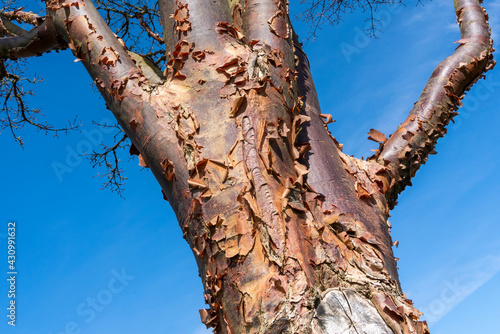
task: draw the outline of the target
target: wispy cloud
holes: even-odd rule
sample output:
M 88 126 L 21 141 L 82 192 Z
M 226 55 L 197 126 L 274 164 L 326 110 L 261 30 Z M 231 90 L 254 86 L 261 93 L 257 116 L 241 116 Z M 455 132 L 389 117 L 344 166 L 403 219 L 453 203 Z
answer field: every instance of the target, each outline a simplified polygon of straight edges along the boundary
M 419 278 L 418 286 L 415 290 L 408 292 L 408 297 L 418 297 L 417 307 L 424 313 L 423 318 L 428 322 L 430 326 L 434 325 L 463 301 L 500 272 L 500 255 L 489 255 L 479 259 L 474 259 L 465 263 L 460 264 L 454 263 L 444 264 L 440 271 L 432 275 Z M 442 282 L 437 285 L 436 282 Z

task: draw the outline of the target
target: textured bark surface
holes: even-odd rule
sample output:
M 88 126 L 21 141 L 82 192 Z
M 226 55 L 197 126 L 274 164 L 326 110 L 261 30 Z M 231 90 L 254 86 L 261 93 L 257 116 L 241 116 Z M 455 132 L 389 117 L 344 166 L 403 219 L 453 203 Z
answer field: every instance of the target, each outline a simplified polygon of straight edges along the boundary
M 329 334 L 339 333 L 354 334 L 365 333 L 376 334 L 392 334 L 394 333 L 387 325 L 382 318 L 373 304 L 369 299 L 353 290 L 333 289 L 329 289 L 323 293 L 322 299 L 316 310 L 316 315 L 312 325 L 315 332 Z
M 484 77 L 483 73 L 493 68 L 496 63 L 493 59 L 493 41 L 490 35 L 490 28 L 488 24 L 488 16 L 478 0 L 454 0 L 456 14 L 461 33 L 461 39 L 457 41 L 459 45 L 454 53 L 439 64 L 432 74 L 419 99 L 415 104 L 408 117 L 398 128 L 396 132 L 385 142 L 381 144 L 379 149 L 371 159 L 387 166 L 389 171 L 394 177 L 396 182 L 391 185 L 390 194 L 390 208 L 394 207 L 397 196 L 407 185 L 411 185 L 411 179 L 422 164 L 426 162 L 429 154 L 435 154 L 434 148 L 438 139 L 446 134 L 446 125 L 458 114 L 456 110 L 462 105 L 461 101 L 464 95 L 477 80 Z
M 455 0 L 462 38 L 456 52 L 437 67 L 409 117 L 389 139 L 376 130 L 370 131 L 370 138 L 382 143 L 372 159 L 364 161 L 346 155 L 326 127 L 332 117 L 321 113 L 307 58 L 297 42 L 288 15 L 288 2 L 281 0 L 240 1 L 224 0 L 159 1 L 159 7 L 168 62 L 163 73 L 152 63 L 129 51 L 111 31 L 89 0 L 47 1 L 49 19 L 24 36 L 0 40 L 3 57 L 28 56 L 51 49 L 68 46 L 83 63 L 139 155 L 141 164 L 151 169 L 176 214 L 185 238 L 193 250 L 204 286 L 208 309 L 200 311 L 202 321 L 218 333 L 429 333 L 425 322 L 419 322 L 420 313 L 401 291 L 392 246 L 388 217 L 398 195 L 425 160 L 453 116 L 463 94 L 483 73 L 492 67 L 492 43 L 485 13 L 477 0 Z

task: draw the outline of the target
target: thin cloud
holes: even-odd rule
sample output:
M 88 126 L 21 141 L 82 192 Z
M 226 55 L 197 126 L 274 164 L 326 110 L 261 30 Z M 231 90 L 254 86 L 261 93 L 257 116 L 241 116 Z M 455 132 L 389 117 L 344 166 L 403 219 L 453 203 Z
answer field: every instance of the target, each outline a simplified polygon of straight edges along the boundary
M 444 264 L 443 268 L 430 277 L 419 277 L 418 285 L 417 289 L 412 289 L 414 293 L 407 293 L 410 296 L 415 293 L 415 290 L 419 291 L 418 296 L 417 307 L 424 313 L 423 318 L 432 326 L 438 323 L 443 317 L 449 313 L 464 300 L 488 282 L 500 272 L 500 255 L 489 255 L 479 259 L 474 259 L 458 266 L 457 263 Z

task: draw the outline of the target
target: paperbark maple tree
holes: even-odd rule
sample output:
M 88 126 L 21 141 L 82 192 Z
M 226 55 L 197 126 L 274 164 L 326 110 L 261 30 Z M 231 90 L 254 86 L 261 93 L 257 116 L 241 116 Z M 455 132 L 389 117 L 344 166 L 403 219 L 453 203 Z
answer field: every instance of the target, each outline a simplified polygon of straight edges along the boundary
M 290 22 L 287 0 L 193 0 L 159 1 L 157 10 L 125 3 L 99 2 L 104 18 L 89 0 L 47 0 L 47 15 L 43 17 L 19 10 L 2 13 L 0 49 L 4 62 L 39 55 L 53 50 L 70 48 L 86 68 L 131 143 L 131 153 L 139 155 L 140 164 L 151 169 L 171 205 L 198 264 L 209 309 L 200 311 L 203 323 L 221 333 L 428 333 L 427 325 L 419 320 L 420 313 L 401 292 L 387 218 L 399 195 L 425 161 L 456 112 L 466 91 L 494 65 L 492 42 L 486 14 L 479 0 L 455 0 L 455 8 L 462 35 L 457 50 L 436 68 L 408 117 L 389 138 L 372 128 L 368 136 L 381 144 L 372 157 L 362 160 L 346 155 L 326 127 L 332 117 L 321 113 L 308 62 Z M 159 63 L 166 58 L 166 68 L 162 73 L 153 61 L 127 51 L 126 45 L 108 26 L 117 16 L 122 16 L 120 32 L 134 34 L 127 19 L 136 19 L 142 29 L 163 51 L 149 53 Z M 18 91 L 13 88 L 9 91 L 19 102 L 20 121 L 31 122 Z M 2 76 L 15 87 L 16 77 L 3 67 Z M 29 33 L 11 21 L 25 22 L 35 26 Z M 157 33 L 152 25 L 157 18 L 161 23 L 164 34 Z

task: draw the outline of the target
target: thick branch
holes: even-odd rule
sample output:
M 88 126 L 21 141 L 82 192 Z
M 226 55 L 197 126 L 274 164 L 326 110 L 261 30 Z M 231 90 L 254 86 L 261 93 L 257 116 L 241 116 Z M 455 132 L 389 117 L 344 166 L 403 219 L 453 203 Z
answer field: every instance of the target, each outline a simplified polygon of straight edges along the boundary
M 167 52 L 173 52 L 178 42 L 182 40 L 188 40 L 191 44 L 193 41 L 197 49 L 215 51 L 215 52 L 224 50 L 226 45 L 221 35 L 217 33 L 215 29 L 218 23 L 222 22 L 229 23 L 233 21 L 229 11 L 229 4 L 224 0 L 213 0 L 209 1 L 203 0 L 194 0 L 170 1 L 163 0 L 159 2 L 159 6 L 164 35 L 165 44 Z
M 260 44 L 265 44 L 284 53 L 284 62 L 288 67 L 293 69 L 295 65 L 293 54 L 292 29 L 288 14 L 288 2 L 282 1 L 267 0 L 263 1 L 259 0 L 247 0 L 245 4 L 243 12 L 243 27 L 248 41 L 258 40 Z
M 321 112 L 318 98 L 310 70 L 308 59 L 300 47 L 297 36 L 295 39 L 295 53 L 299 60 L 298 70 L 299 74 L 297 83 L 300 93 L 303 97 L 303 108 L 301 113 L 310 117 L 310 121 L 302 126 L 298 141 L 302 146 L 309 145 L 310 149 L 306 152 L 302 161 L 308 168 L 307 182 L 313 189 L 324 197 L 324 209 L 338 208 L 343 212 L 352 213 L 355 217 L 360 229 L 369 232 L 377 243 L 383 257 L 385 266 L 393 278 L 398 282 L 396 265 L 391 247 L 392 242 L 389 233 L 386 221 L 387 217 L 376 214 L 372 207 L 363 202 L 359 201 L 354 178 L 347 171 L 340 156 L 336 141 L 329 133 L 321 117 Z
M 1 14 L 10 20 L 14 20 L 20 23 L 25 23 L 30 24 L 34 26 L 38 26 L 43 20 L 43 18 L 37 14 L 36 14 L 32 12 L 28 12 L 22 11 L 22 7 L 14 11 L 4 12 Z
M 125 47 L 113 33 L 106 24 L 91 2 L 81 0 L 77 2 L 66 1 L 48 8 L 49 15 L 53 16 L 58 35 L 62 37 L 75 54 L 82 62 L 93 79 L 101 90 L 108 103 L 124 94 L 126 90 L 134 89 L 137 84 L 135 81 L 123 80 L 134 70 L 138 71 L 134 62 L 127 52 Z M 121 87 L 114 87 L 120 83 L 116 81 L 123 81 Z M 116 91 L 118 89 L 120 94 Z
M 155 91 L 144 75 L 128 53 L 124 46 L 108 27 L 91 2 L 87 0 L 75 2 L 71 0 L 62 3 L 56 2 L 48 13 L 53 15 L 58 33 L 66 39 L 76 55 L 82 62 L 93 79 L 121 127 L 128 137 L 146 160 L 144 165 L 148 165 L 168 198 L 175 199 L 171 203 L 172 207 L 177 214 L 179 221 L 183 221 L 188 213 L 188 201 L 183 201 L 182 196 L 189 187 L 187 181 L 189 177 L 183 150 L 177 145 L 178 139 L 170 124 L 166 122 L 160 122 L 156 111 L 174 107 L 169 99 L 176 94 L 168 92 L 168 87 L 158 87 Z M 169 162 L 176 166 L 176 182 L 165 178 L 163 164 L 167 158 Z
M 5 58 L 16 59 L 36 56 L 55 49 L 65 48 L 67 44 L 57 38 L 57 36 L 52 19 L 47 18 L 44 22 L 24 35 L 4 38 L 0 38 L 0 58 Z
M 29 32 L 24 29 L 12 23 L 4 14 L 5 13 L 0 13 L 0 18 L 1 26 L 0 28 L 2 29 L 1 36 L 4 37 L 4 36 L 11 37 L 23 35 L 27 34 Z
M 438 65 L 425 87 L 421 96 L 410 112 L 409 116 L 381 147 L 379 151 L 371 158 L 388 167 L 394 178 L 391 189 L 388 194 L 391 206 L 394 206 L 397 196 L 407 185 L 411 185 L 411 179 L 422 164 L 426 162 L 429 154 L 433 154 L 438 139 L 446 133 L 445 127 L 454 116 L 466 91 L 488 70 L 494 67 L 492 41 L 486 13 L 480 5 L 480 0 L 455 0 L 455 7 L 462 38 L 458 41 L 459 45 L 454 53 Z
M 321 112 L 319 101 L 312 76 L 310 71 L 309 62 L 306 55 L 297 43 L 295 53 L 299 59 L 298 73 L 298 83 L 299 93 L 303 96 L 303 106 L 302 113 L 308 116 L 311 120 L 303 126 L 298 139 L 301 145 L 309 145 L 310 149 L 304 154 L 304 162 L 308 168 L 307 183 L 317 192 L 325 196 L 327 204 L 332 204 L 341 205 L 337 202 L 345 195 L 354 189 L 347 177 L 347 173 L 343 167 L 340 159 L 337 146 L 334 140 L 330 135 L 323 121 L 320 116 Z

